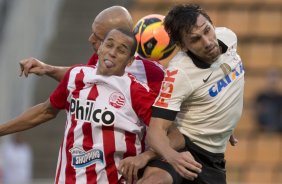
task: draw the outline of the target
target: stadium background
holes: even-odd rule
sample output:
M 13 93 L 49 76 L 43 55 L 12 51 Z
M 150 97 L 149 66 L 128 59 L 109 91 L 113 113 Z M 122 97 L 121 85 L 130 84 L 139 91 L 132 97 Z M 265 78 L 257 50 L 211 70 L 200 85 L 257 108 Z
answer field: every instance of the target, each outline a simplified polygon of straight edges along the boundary
M 92 52 L 91 47 L 87 40 L 91 30 L 90 28 L 94 17 L 104 8 L 114 5 L 121 5 L 127 7 L 136 23 L 138 19 L 148 14 L 157 13 L 165 15 L 169 8 L 177 3 L 196 2 L 206 9 L 214 22 L 215 26 L 222 26 L 231 28 L 238 36 L 238 50 L 244 62 L 246 73 L 246 85 L 244 99 L 244 111 L 235 133 L 239 140 L 239 144 L 235 147 L 228 147 L 226 153 L 228 177 L 228 183 L 237 184 L 282 183 L 282 136 L 274 133 L 260 133 L 253 116 L 253 101 L 256 94 L 266 86 L 266 72 L 272 68 L 280 70 L 280 79 L 282 72 L 282 0 L 167 0 L 111 0 L 103 1 L 85 0 L 81 1 L 75 0 L 0 0 L 0 84 L 1 88 L 0 101 L 0 123 L 17 115 L 28 107 L 46 99 L 58 83 L 47 77 L 41 77 L 31 76 L 27 79 L 18 77 L 19 69 L 18 63 L 21 59 L 31 56 L 36 57 L 50 64 L 59 65 L 70 65 L 78 63 L 86 63 Z M 58 119 L 25 132 L 24 136 L 32 147 L 34 159 L 33 170 L 35 184 L 52 183 L 54 177 L 59 146 L 63 136 L 65 121 L 64 112 L 60 112 Z M 282 91 L 282 82 L 278 85 Z M 8 138 L 1 138 L 1 142 Z

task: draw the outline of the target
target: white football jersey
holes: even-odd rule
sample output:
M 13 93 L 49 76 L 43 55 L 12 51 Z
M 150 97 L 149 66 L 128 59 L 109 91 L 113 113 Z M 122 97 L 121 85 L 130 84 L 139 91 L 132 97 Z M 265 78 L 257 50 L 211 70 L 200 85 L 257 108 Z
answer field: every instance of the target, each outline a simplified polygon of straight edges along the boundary
M 170 61 L 161 89 L 161 91 L 154 104 L 153 116 L 171 120 L 175 120 L 181 132 L 190 138 L 192 142 L 209 151 L 215 153 L 223 153 L 230 136 L 241 116 L 243 105 L 244 73 L 243 65 L 241 59 L 237 53 L 236 49 L 237 45 L 237 37 L 232 31 L 226 28 L 216 28 L 216 34 L 221 46 L 225 47 L 225 51 L 210 67 L 204 68 L 197 67 L 194 61 L 185 52 L 180 52 Z
M 92 66 L 77 66 L 69 70 L 62 81 L 50 97 L 50 102 L 55 108 L 62 109 L 66 109 L 67 115 L 67 122 L 65 130 L 64 138 L 59 155 L 56 176 L 56 183 L 68 183 L 72 184 L 91 183 L 107 183 L 114 184 L 123 182 L 122 177 L 117 171 L 119 161 L 128 156 L 134 156 L 144 151 L 144 138 L 145 124 L 148 125 L 151 114 L 151 106 L 155 100 L 156 94 L 151 92 L 147 85 L 136 80 L 134 76 L 130 74 L 126 74 L 120 77 L 116 76 L 105 77 L 107 76 L 96 75 L 96 69 Z

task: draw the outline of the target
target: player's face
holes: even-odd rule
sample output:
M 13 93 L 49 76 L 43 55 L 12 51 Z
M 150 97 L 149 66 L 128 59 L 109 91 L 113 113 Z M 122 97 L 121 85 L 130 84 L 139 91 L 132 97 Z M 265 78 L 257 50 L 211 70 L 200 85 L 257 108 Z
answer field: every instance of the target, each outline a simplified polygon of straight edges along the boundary
M 104 37 L 108 30 L 107 29 L 101 22 L 97 21 L 94 20 L 93 24 L 92 25 L 92 32 L 88 39 L 88 40 L 91 44 L 95 53 L 99 50 L 98 49 L 102 42 L 104 38 Z
M 113 30 L 111 31 L 110 31 L 101 45 L 98 50 L 99 62 L 97 70 L 97 74 L 102 75 L 110 76 L 113 75 L 122 76 L 124 73 L 125 67 L 129 64 L 134 60 L 134 57 L 130 55 L 134 42 L 133 39 L 128 36 L 117 30 Z
M 183 32 L 182 34 L 183 40 L 182 42 L 185 49 L 190 51 L 197 56 L 202 60 L 209 63 L 212 63 L 217 59 L 221 52 L 220 49 L 215 33 L 215 30 L 213 26 L 203 15 L 199 15 L 197 19 L 196 25 L 193 28 L 190 33 Z

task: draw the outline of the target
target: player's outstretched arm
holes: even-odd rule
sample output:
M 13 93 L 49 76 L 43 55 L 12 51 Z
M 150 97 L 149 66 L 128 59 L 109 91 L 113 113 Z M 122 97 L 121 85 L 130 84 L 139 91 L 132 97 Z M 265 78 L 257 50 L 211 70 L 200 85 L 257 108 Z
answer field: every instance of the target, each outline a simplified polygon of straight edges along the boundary
M 27 78 L 30 73 L 32 73 L 40 76 L 45 75 L 46 75 L 50 77 L 56 79 L 54 80 L 60 81 L 62 80 L 66 72 L 69 68 L 70 67 L 62 67 L 49 65 L 35 58 L 31 57 L 31 58 L 24 59 L 19 62 L 21 70 L 20 75 L 20 76 L 25 75 Z
M 2 136 L 13 133 L 26 130 L 34 127 L 38 125 L 54 118 L 55 118 L 59 111 L 59 110 L 54 108 L 50 103 L 49 98 L 48 100 L 44 102 L 30 108 L 26 111 L 20 115 L 13 119 L 8 121 L 5 123 L 0 124 L 0 136 Z

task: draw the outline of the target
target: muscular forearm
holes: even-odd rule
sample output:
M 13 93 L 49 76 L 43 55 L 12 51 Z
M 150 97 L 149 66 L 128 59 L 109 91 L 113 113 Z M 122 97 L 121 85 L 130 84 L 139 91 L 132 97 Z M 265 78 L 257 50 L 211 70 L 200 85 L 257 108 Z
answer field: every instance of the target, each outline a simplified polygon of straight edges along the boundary
M 184 137 L 175 125 L 173 123 L 173 126 L 172 124 L 168 130 L 168 134 L 167 135 L 169 139 L 170 143 L 170 146 L 175 150 L 180 150 L 184 148 L 185 146 L 185 141 Z
M 65 74 L 69 68 L 70 67 L 63 67 L 48 65 L 44 66 L 46 67 L 46 74 L 50 77 L 58 81 L 61 81 L 63 78 Z
M 48 102 L 45 102 L 32 107 L 17 117 L 5 123 L 1 124 L 0 125 L 0 136 L 1 136 L 21 131 L 29 129 L 34 127 L 51 119 L 55 118 L 58 112 L 58 111 L 53 109 L 49 107 L 49 99 Z
M 176 126 L 172 125 L 168 130 L 168 134 L 167 135 L 169 139 L 169 143 L 170 147 L 174 149 L 175 150 L 179 150 L 185 147 L 185 141 L 183 136 L 179 131 Z M 160 155 L 156 153 L 153 149 L 149 149 L 143 153 L 141 154 L 144 154 L 145 159 L 149 161 L 160 157 Z
M 27 78 L 30 73 L 32 73 L 40 76 L 45 75 L 47 75 L 52 78 L 53 78 L 58 81 L 61 81 L 69 68 L 70 67 L 65 67 L 55 66 L 49 65 L 35 58 L 31 57 L 30 58 L 24 59 L 19 62 L 21 69 L 21 71 L 20 76 L 25 75 Z
M 148 129 L 147 135 L 146 138 L 149 146 L 161 156 L 165 158 L 165 159 L 176 152 L 172 147 L 172 146 L 175 148 L 181 147 L 175 142 L 171 142 L 167 135 L 167 133 L 171 123 L 168 121 L 157 118 L 152 118 L 151 123 L 150 121 L 150 126 Z M 161 123 L 158 121 L 166 122 L 162 124 L 164 126 L 159 126 Z

